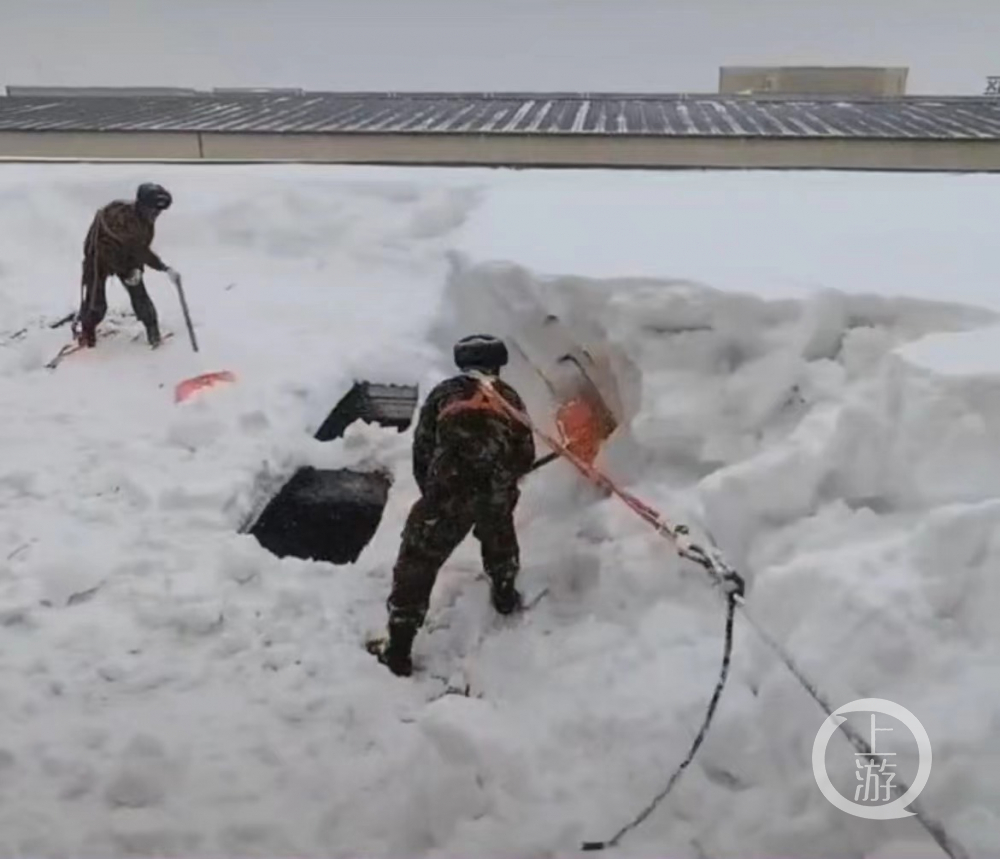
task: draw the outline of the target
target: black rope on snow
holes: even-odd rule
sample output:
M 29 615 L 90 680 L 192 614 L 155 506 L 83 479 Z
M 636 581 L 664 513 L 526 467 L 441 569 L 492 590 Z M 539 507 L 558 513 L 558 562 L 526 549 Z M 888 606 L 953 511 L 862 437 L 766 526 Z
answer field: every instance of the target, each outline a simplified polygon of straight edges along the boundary
M 583 842 L 582 851 L 597 851 L 618 845 L 622 837 L 642 823 L 668 794 L 684 770 L 692 761 L 708 730 L 727 677 L 731 654 L 735 610 L 738 604 L 743 610 L 744 616 L 757 633 L 773 651 L 805 690 L 828 716 L 832 716 L 834 710 L 817 688 L 802 672 L 791 657 L 763 629 L 749 614 L 741 598 L 731 592 L 728 597 L 724 653 L 721 671 L 703 723 L 688 755 L 671 776 L 663 790 L 630 823 L 623 827 L 608 841 Z M 914 799 L 908 805 L 920 823 L 950 859 L 968 859 L 968 853 L 947 831 L 942 824 L 932 820 Z M 867 756 L 878 756 L 845 719 L 838 727 L 857 750 Z M 899 782 L 895 789 L 902 794 L 910 789 L 905 783 Z
M 749 614 L 743 605 L 744 616 L 757 633 L 779 658 L 805 690 L 828 716 L 833 716 L 834 710 L 817 688 L 802 672 L 789 655 L 763 629 Z M 917 819 L 938 845 L 952 859 L 967 859 L 968 855 L 964 848 L 949 835 L 942 824 L 931 819 L 914 799 L 907 804 Z M 873 752 L 867 742 L 843 719 L 838 727 L 857 751 L 869 757 L 882 757 Z M 909 787 L 905 782 L 897 781 L 895 788 L 901 795 L 908 791 Z
M 829 717 L 833 715 L 833 708 L 815 684 L 809 680 L 787 652 L 763 628 L 751 615 L 741 595 L 737 604 L 743 611 L 743 616 L 753 629 L 778 657 L 803 688 Z M 944 826 L 930 817 L 915 800 L 907 804 L 916 818 L 950 859 L 967 859 L 968 855 L 962 845 L 949 835 Z M 851 744 L 860 752 L 869 757 L 881 757 L 872 752 L 868 744 L 845 720 L 841 720 L 839 727 Z M 894 788 L 902 795 L 910 789 L 904 782 L 899 781 Z M 716 544 L 710 533 L 706 532 L 709 542 L 717 548 Z M 711 574 L 713 570 L 710 563 L 702 563 Z M 701 562 L 698 557 L 691 559 Z
M 669 793 L 681 775 L 691 762 L 707 733 L 722 693 L 729 671 L 733 641 L 734 618 L 737 598 L 735 594 L 729 594 L 727 598 L 727 609 L 724 650 L 720 674 L 702 724 L 687 756 L 673 773 L 665 786 L 653 799 L 633 820 L 623 827 L 609 840 L 583 843 L 582 847 L 583 851 L 596 851 L 616 846 L 623 836 L 640 825 Z

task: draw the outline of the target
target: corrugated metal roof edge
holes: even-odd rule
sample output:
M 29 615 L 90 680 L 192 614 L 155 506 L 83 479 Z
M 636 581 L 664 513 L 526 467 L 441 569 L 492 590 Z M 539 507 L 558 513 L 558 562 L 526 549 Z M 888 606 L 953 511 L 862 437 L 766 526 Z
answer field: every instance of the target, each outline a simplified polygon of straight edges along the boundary
M 879 95 L 784 93 L 654 92 L 562 91 L 454 91 L 304 90 L 293 92 L 280 89 L 241 92 L 202 90 L 188 90 L 175 92 L 145 93 L 107 90 L 89 95 L 79 94 L 48 95 L 41 93 L 4 93 L 0 97 L 20 101 L 72 101 L 83 98 L 108 100 L 155 99 L 267 100 L 271 99 L 294 100 L 321 97 L 363 99 L 410 99 L 506 101 L 529 100 L 606 100 L 671 101 L 796 102 L 840 102 L 856 104 L 903 103 L 998 103 L 999 97 L 981 94 L 933 94 Z
M 0 134 L 20 134 L 71 135 L 75 134 L 110 135 L 184 135 L 312 137 L 361 137 L 365 136 L 390 137 L 533 137 L 578 139 L 582 138 L 609 139 L 643 138 L 668 139 L 709 139 L 731 141 L 765 140 L 771 142 L 784 140 L 796 142 L 828 142 L 832 140 L 867 142 L 961 143 L 970 142 L 997 143 L 1000 137 L 984 137 L 973 134 L 946 135 L 929 133 L 917 136 L 889 132 L 882 134 L 859 133 L 848 131 L 809 135 L 731 132 L 719 133 L 703 132 L 621 131 L 570 131 L 557 129 L 541 131 L 520 129 L 483 131 L 478 129 L 456 130 L 374 130 L 351 128 L 324 130 L 301 130 L 234 128 L 227 129 L 181 128 L 95 128 L 74 127 L 35 129 L 0 128 Z

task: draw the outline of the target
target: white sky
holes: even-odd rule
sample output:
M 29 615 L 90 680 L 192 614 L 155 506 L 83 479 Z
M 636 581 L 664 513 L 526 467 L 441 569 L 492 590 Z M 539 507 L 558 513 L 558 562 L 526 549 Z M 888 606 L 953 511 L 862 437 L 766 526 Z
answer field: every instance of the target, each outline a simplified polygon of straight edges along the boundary
M 716 91 L 720 64 L 865 64 L 910 66 L 909 92 L 976 94 L 983 92 L 986 74 L 1000 74 L 1000 0 L 487 0 L 0 0 L 0 84 L 243 86 L 298 86 L 310 89 L 426 90 Z

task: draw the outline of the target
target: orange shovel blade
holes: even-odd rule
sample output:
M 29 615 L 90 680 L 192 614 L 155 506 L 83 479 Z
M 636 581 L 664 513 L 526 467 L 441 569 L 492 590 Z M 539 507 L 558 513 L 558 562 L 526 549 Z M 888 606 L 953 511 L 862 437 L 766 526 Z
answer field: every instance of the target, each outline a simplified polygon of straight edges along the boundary
M 609 422 L 603 410 L 583 397 L 577 397 L 561 405 L 556 412 L 556 425 L 567 448 L 575 455 L 588 464 L 592 464 L 599 452 L 601 444 L 615 428 Z
M 175 388 L 175 402 L 182 402 L 198 391 L 221 382 L 236 382 L 236 376 L 229 371 L 218 371 L 199 375 L 180 382 Z

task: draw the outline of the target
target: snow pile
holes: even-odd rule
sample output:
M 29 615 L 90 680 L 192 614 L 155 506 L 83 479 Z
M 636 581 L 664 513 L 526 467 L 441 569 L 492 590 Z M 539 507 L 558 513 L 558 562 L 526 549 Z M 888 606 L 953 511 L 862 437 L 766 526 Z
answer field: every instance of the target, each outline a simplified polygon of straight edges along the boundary
M 1 852 L 55 855 L 571 855 L 582 840 L 608 837 L 647 802 L 686 753 L 719 671 L 723 607 L 700 570 L 680 562 L 643 522 L 556 462 L 526 480 L 518 513 L 526 593 L 549 592 L 524 619 L 497 621 L 471 539 L 446 564 L 415 654 L 427 672 L 404 682 L 378 667 L 359 642 L 380 625 L 402 524 L 417 491 L 409 471 L 411 434 L 355 425 L 341 441 L 319 445 L 310 435 L 356 378 L 431 385 L 449 371 L 452 339 L 483 328 L 512 336 L 529 357 L 549 363 L 571 342 L 592 350 L 625 424 L 602 456 L 609 472 L 666 514 L 709 531 L 749 580 L 749 608 L 838 705 L 863 696 L 887 697 L 914 711 L 933 739 L 934 769 L 921 803 L 977 856 L 996 852 L 1000 721 L 999 636 L 993 624 L 1000 566 L 1000 380 L 996 375 L 938 374 L 912 358 L 926 334 L 960 338 L 996 320 L 965 295 L 932 302 L 867 288 L 756 295 L 677 264 L 678 276 L 601 270 L 599 247 L 586 246 L 566 277 L 535 274 L 539 249 L 510 243 L 511 212 L 551 213 L 564 240 L 588 220 L 570 221 L 560 195 L 647 210 L 664 187 L 681 196 L 701 187 L 706 214 L 718 200 L 758 202 L 755 182 L 776 181 L 770 227 L 818 243 L 789 191 L 799 183 L 804 205 L 829 176 L 647 176 L 654 190 L 638 190 L 635 177 L 299 168 L 160 168 L 156 172 L 178 201 L 158 226 L 158 250 L 183 273 L 203 350 L 193 356 L 165 279 L 147 278 L 173 342 L 155 353 L 127 340 L 110 341 L 49 373 L 41 367 L 66 336 L 43 325 L 73 308 L 79 244 L 94 207 L 149 177 L 144 168 L 7 167 L 0 171 L 0 198 L 7 202 L 0 290 L 5 329 L 28 331 L 0 347 L 0 448 L 12 453 L 0 467 L 0 675 L 7 729 L 0 748 Z M 916 821 L 870 822 L 844 815 L 818 793 L 808 761 L 823 714 L 746 625 L 739 622 L 731 677 L 707 742 L 668 800 L 620 848 L 626 854 L 692 856 L 780 855 L 885 857 L 940 854 Z M 381 527 L 356 566 L 275 559 L 237 529 L 267 493 L 301 465 L 390 469 L 394 482 Z M 177 407 L 170 396 L 176 381 L 209 368 L 234 370 L 239 381 Z M 543 425 L 552 418 L 545 385 L 518 354 L 509 375 Z M 838 211 L 862 212 L 886 179 L 846 179 Z M 852 751 L 836 736 L 827 755 L 834 784 L 850 795 Z M 630 240 L 609 233 L 601 247 L 610 261 Z M 943 196 L 985 192 L 961 178 Z M 112 306 L 126 307 L 123 290 L 109 283 Z
M 533 281 L 533 292 L 555 315 L 586 317 L 641 380 L 641 398 L 628 432 L 606 451 L 613 474 L 630 473 L 632 490 L 680 521 L 704 525 L 749 578 L 753 613 L 805 666 L 837 704 L 862 697 L 887 697 L 917 712 L 934 740 L 936 779 L 924 793 L 924 804 L 948 818 L 981 850 L 996 842 L 998 822 L 987 809 L 1000 784 L 974 765 L 984 749 L 995 745 L 1000 696 L 982 685 L 982 671 L 996 662 L 1000 641 L 988 622 L 1000 601 L 1000 586 L 988 573 L 1000 563 L 1000 467 L 995 440 L 1000 432 L 1000 377 L 940 377 L 902 359 L 896 348 L 930 333 L 992 324 L 994 314 L 959 305 L 826 291 L 805 302 L 723 293 L 693 283 L 551 277 Z M 683 826 L 667 812 L 634 840 L 651 850 L 685 851 L 695 842 L 709 855 L 738 855 L 748 842 L 764 853 L 826 855 L 877 848 L 895 826 L 849 821 L 817 794 L 808 760 L 822 714 L 754 635 L 745 629 L 736 683 L 731 685 L 705 752 L 703 776 L 735 792 L 724 800 L 693 776 L 673 797 L 682 818 L 686 795 L 697 809 L 713 804 L 719 811 Z M 682 587 L 668 551 L 610 501 L 601 505 L 605 540 L 615 535 L 614 550 L 592 577 L 590 611 L 611 613 L 615 603 L 626 603 L 632 624 L 662 599 L 676 607 L 697 598 L 704 581 Z M 476 306 L 480 295 L 524 291 L 531 276 L 517 266 L 493 265 L 464 268 L 452 281 L 454 305 Z M 677 718 L 678 696 L 675 689 L 661 701 L 663 720 L 697 725 L 697 709 Z M 604 795 L 638 795 L 614 780 L 614 764 L 606 762 Z M 712 659 L 706 657 L 700 699 L 710 690 Z M 538 509 L 557 505 L 551 496 L 541 503 L 528 495 Z M 601 690 L 615 683 L 598 673 Z

